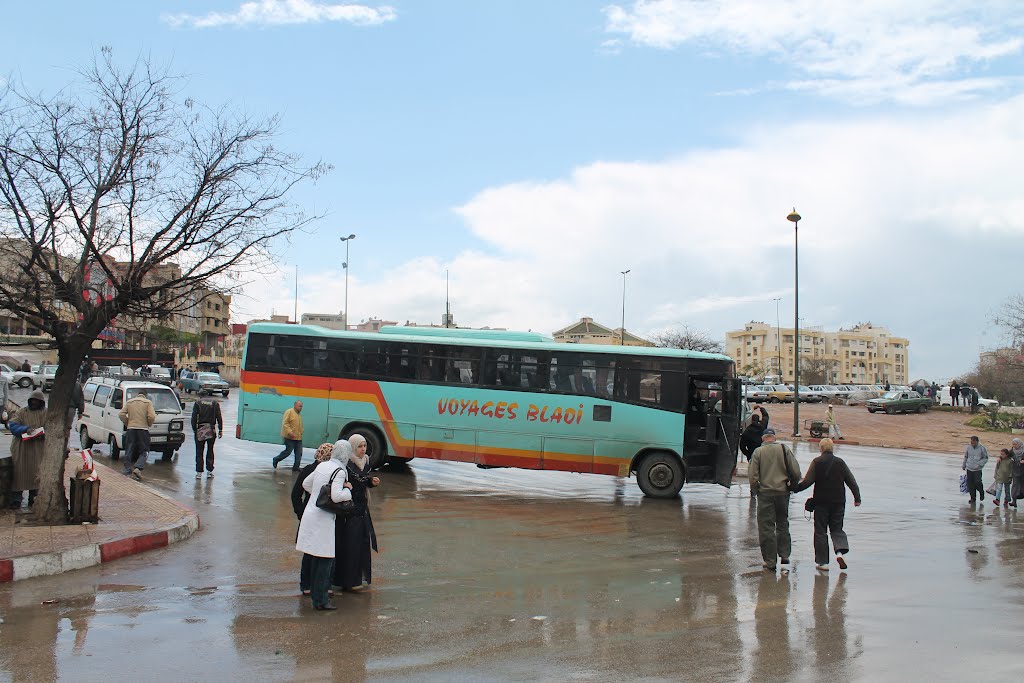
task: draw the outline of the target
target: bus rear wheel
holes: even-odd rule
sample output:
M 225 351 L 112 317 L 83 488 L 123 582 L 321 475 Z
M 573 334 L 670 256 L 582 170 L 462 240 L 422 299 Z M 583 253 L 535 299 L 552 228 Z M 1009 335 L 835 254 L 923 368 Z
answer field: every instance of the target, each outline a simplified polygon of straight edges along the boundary
M 684 482 L 684 473 L 682 464 L 677 457 L 672 454 L 664 452 L 656 452 L 645 456 L 640 463 L 637 473 L 638 484 L 644 494 L 649 497 L 658 498 L 674 498 L 679 494 Z
M 367 427 L 359 426 L 347 431 L 343 434 L 342 438 L 347 439 L 356 434 L 360 435 L 366 440 L 367 448 L 366 454 L 371 470 L 378 470 L 384 463 L 387 454 L 382 441 L 374 429 Z

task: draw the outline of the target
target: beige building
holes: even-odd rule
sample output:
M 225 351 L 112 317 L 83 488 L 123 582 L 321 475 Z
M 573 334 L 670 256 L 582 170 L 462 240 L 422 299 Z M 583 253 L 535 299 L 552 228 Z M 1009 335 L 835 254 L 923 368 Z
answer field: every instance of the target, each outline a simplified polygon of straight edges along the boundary
M 822 372 L 826 382 L 840 384 L 907 384 L 909 375 L 909 341 L 905 338 L 893 336 L 888 329 L 864 322 L 850 329 L 828 332 L 819 327 L 810 327 L 800 330 L 801 375 L 805 376 L 808 371 L 816 370 Z M 775 375 L 791 383 L 794 377 L 795 342 L 793 328 L 777 328 L 766 323 L 752 321 L 741 330 L 728 332 L 726 336 L 726 353 L 735 360 L 739 373 L 751 376 Z
M 576 322 L 551 334 L 557 342 L 613 345 L 644 346 L 654 346 L 653 343 L 620 328 L 611 329 L 595 322 L 592 318 L 585 317 Z
M 300 318 L 301 324 L 308 325 L 314 325 L 333 330 L 343 330 L 345 325 L 344 314 L 340 312 L 337 314 L 313 313 L 303 313 Z

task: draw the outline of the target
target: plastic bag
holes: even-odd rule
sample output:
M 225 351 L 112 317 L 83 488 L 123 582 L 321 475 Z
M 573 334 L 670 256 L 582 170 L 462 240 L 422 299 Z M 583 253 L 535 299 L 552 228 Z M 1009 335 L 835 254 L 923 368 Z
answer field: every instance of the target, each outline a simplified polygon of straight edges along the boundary
M 968 474 L 964 473 L 960 475 L 959 482 L 959 489 L 961 494 L 965 494 L 969 492 L 968 491 L 967 475 Z

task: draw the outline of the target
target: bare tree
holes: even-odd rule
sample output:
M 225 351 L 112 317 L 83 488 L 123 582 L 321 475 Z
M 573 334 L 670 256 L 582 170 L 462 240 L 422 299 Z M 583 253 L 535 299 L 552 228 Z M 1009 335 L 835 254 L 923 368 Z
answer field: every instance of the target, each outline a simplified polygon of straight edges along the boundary
M 114 318 L 165 319 L 182 314 L 209 290 L 237 291 L 243 277 L 268 262 L 275 242 L 306 226 L 315 218 L 298 212 L 286 199 L 298 182 L 315 179 L 328 168 L 322 164 L 309 166 L 274 146 L 278 124 L 276 117 L 254 118 L 227 108 L 211 109 L 179 95 L 182 79 L 141 59 L 125 70 L 116 64 L 108 47 L 63 90 L 52 96 L 33 94 L 21 85 L 8 85 L 0 94 L 0 260 L 4 275 L 0 282 L 0 306 L 53 337 L 60 362 L 46 417 L 46 450 L 40 469 L 40 490 L 32 512 L 37 521 L 56 525 L 66 520 L 67 504 L 62 479 L 68 429 L 65 418 L 77 371 L 95 339 Z
M 838 361 L 832 359 L 819 357 L 812 358 L 803 358 L 801 361 L 801 379 L 803 384 L 828 384 L 831 380 L 838 365 Z
M 724 353 L 724 344 L 720 341 L 712 339 L 706 331 L 691 330 L 688 326 L 684 325 L 679 328 L 654 335 L 652 339 L 656 346 L 712 353 Z
M 1009 337 L 1010 345 L 1016 349 L 1024 349 L 1024 295 L 1017 294 L 1009 298 L 994 318 L 993 322 L 1004 329 Z

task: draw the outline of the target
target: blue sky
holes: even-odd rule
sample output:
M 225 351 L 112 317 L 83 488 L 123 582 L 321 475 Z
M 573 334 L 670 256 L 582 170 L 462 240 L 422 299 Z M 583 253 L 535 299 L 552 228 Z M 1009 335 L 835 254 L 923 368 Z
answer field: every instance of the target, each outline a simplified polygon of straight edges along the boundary
M 450 271 L 453 314 L 459 323 L 552 331 L 586 315 L 616 327 L 622 311 L 622 270 L 627 269 L 626 326 L 642 335 L 682 324 L 720 336 L 752 319 L 775 322 L 774 296 L 782 296 L 783 324 L 793 324 L 793 230 L 784 217 L 794 205 L 801 212 L 801 318 L 829 329 L 869 320 L 911 339 L 911 375 L 942 379 L 965 371 L 1004 337 L 989 321 L 1007 296 L 1021 292 L 1024 205 L 1020 169 L 1024 151 L 1024 23 L 1017 3 L 920 0 L 881 2 L 678 0 L 599 2 L 401 1 L 382 4 L 302 0 L 192 0 L 183 2 L 15 3 L 5 9 L 7 26 L 31 27 L 8 33 L 1 73 L 23 81 L 31 90 L 55 91 L 103 45 L 125 63 L 142 54 L 189 77 L 181 93 L 214 105 L 232 103 L 253 114 L 282 114 L 281 147 L 334 164 L 334 172 L 293 197 L 301 206 L 328 214 L 313 230 L 280 247 L 280 269 L 254 281 L 234 304 L 236 321 L 293 311 L 294 267 L 299 267 L 299 312 L 338 312 L 344 296 L 341 235 L 354 233 L 349 286 L 350 317 L 438 322 L 444 308 L 445 270 Z

